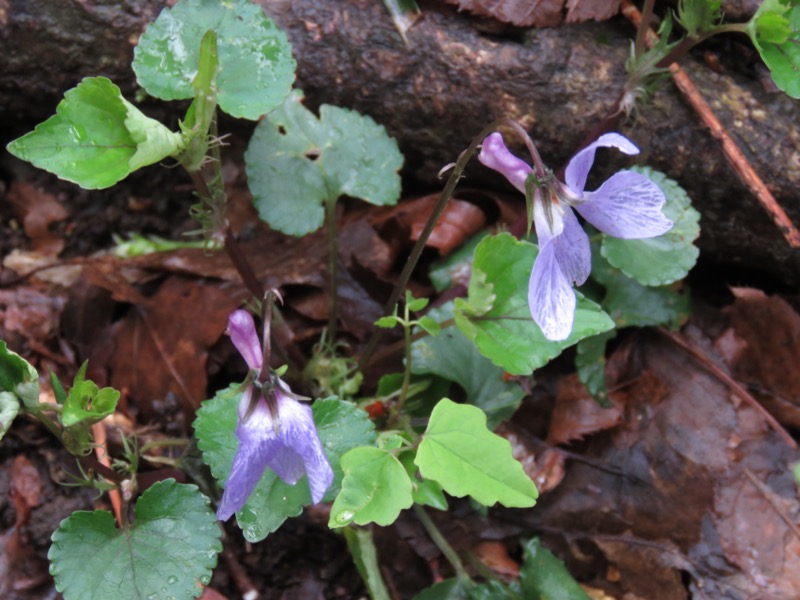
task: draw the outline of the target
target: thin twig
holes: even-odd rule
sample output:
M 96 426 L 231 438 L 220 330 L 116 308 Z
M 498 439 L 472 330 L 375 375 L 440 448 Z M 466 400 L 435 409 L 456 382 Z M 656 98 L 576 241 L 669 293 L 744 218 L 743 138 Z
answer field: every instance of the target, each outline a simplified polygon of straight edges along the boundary
M 729 386 L 732 391 L 762 416 L 791 449 L 798 449 L 797 443 L 791 436 L 771 414 L 751 395 L 737 382 L 704 355 L 677 335 L 663 328 L 656 328 L 656 330 L 692 356 L 713 375 Z
M 432 540 L 455 570 L 456 576 L 460 579 L 469 580 L 469 576 L 460 558 L 421 505 L 414 503 L 413 508 L 421 523 Z
M 800 233 L 783 210 L 738 146 L 708 105 L 683 69 L 673 62 L 669 67 L 675 84 L 710 131 L 713 137 L 721 143 L 723 152 L 741 180 L 756 197 L 791 247 L 800 249 Z M 642 15 L 629 0 L 623 0 L 622 12 L 635 26 L 639 27 Z M 651 46 L 659 38 L 651 29 L 646 42 Z
M 775 511 L 800 540 L 800 529 L 780 505 L 773 497 L 774 492 L 765 484 L 758 479 L 749 469 L 745 468 L 744 471 L 747 477 L 760 493 L 770 504 Z

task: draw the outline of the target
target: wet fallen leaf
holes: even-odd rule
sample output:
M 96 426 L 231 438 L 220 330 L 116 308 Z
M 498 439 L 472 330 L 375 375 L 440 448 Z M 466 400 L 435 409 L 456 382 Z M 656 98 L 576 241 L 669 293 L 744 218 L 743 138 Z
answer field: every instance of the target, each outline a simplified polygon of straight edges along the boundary
M 571 441 L 581 439 L 586 435 L 614 427 L 621 422 L 623 407 L 620 395 L 612 395 L 609 408 L 602 408 L 575 375 L 571 375 L 562 379 L 558 385 L 555 404 L 547 437 L 548 444 L 565 444 Z
M 200 281 L 174 276 L 168 279 L 151 298 L 132 307 L 125 319 L 113 328 L 114 350 L 109 360 L 112 386 L 118 389 L 127 389 L 146 419 L 158 418 L 157 403 L 167 401 L 172 394 L 182 402 L 185 412 L 188 417 L 206 396 L 206 361 L 208 348 L 217 341 L 226 329 L 228 315 L 240 304 L 216 286 Z
M 495 432 L 509 441 L 511 445 L 513 457 L 521 463 L 525 472 L 536 485 L 540 494 L 554 489 L 563 479 L 565 471 L 565 462 L 563 453 L 545 443 L 536 440 L 523 430 L 512 422 L 504 422 L 499 425 Z
M 17 334 L 31 341 L 43 343 L 55 334 L 65 302 L 63 297 L 58 294 L 46 294 L 31 286 L 17 288 L 13 290 L 0 290 L 0 338 L 7 339 L 9 334 Z
M 732 288 L 737 300 L 727 310 L 737 341 L 742 348 L 730 356 L 733 375 L 739 381 L 749 384 L 762 403 L 785 425 L 800 427 L 800 369 L 796 358 L 800 355 L 800 315 L 784 300 L 778 296 L 768 296 L 759 290 L 744 288 Z
M 568 10 L 566 20 L 569 23 L 581 22 L 590 20 L 603 21 L 609 19 L 618 13 L 621 5 L 621 0 L 567 0 L 566 6 Z
M 479 561 L 498 575 L 508 579 L 517 579 L 519 576 L 519 564 L 510 557 L 506 548 L 502 543 L 495 541 L 482 541 L 472 548 L 472 552 Z
M 39 506 L 42 489 L 42 482 L 37 468 L 24 455 L 20 454 L 14 460 L 11 473 L 11 493 L 17 514 L 15 527 L 22 527 L 27 523 L 31 509 Z
M 24 231 L 31 241 L 33 249 L 36 253 L 46 256 L 57 256 L 64 247 L 64 240 L 57 234 L 50 231 L 50 225 L 66 219 L 69 214 L 53 195 L 43 192 L 35 186 L 26 182 L 14 181 L 7 194 L 7 199 L 17 210 L 22 217 Z

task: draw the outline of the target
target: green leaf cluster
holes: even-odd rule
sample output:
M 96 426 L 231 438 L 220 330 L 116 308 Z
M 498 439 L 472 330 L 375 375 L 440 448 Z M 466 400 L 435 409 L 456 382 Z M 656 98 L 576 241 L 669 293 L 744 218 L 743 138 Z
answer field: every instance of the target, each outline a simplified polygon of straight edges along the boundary
M 105 77 L 90 77 L 84 79 L 78 86 L 68 91 L 57 107 L 56 114 L 37 126 L 35 130 L 11 142 L 7 147 L 10 153 L 60 177 L 88 189 L 108 188 L 138 169 L 177 154 L 183 148 L 184 142 L 180 134 L 172 132 L 159 122 L 147 117 L 123 98 L 119 88 Z
M 747 32 L 771 73 L 777 87 L 793 98 L 800 98 L 800 0 L 764 0 L 747 26 Z
M 281 526 L 286 519 L 300 514 L 304 506 L 311 503 L 307 480 L 305 476 L 294 486 L 285 483 L 271 470 L 267 469 L 242 510 L 237 515 L 237 521 L 246 539 L 252 542 L 260 541 Z M 367 414 L 351 403 L 333 397 L 314 402 L 312 409 L 319 436 L 335 475 L 333 483 L 324 500 L 330 500 L 337 494 L 342 484 L 343 473 L 340 463 L 342 456 L 354 447 L 372 445 L 375 439 L 374 427 Z M 237 407 L 241 398 L 241 390 L 230 388 L 220 392 L 212 399 L 203 402 L 194 424 L 195 434 L 205 462 L 222 488 L 231 469 L 238 445 L 235 430 L 238 417 Z
M 527 375 L 561 353 L 563 349 L 576 343 L 581 339 L 612 329 L 613 323 L 597 304 L 579 294 L 573 329 L 568 339 L 560 342 L 549 341 L 531 318 L 527 302 L 529 277 L 539 249 L 531 243 L 517 240 L 507 233 L 497 235 L 484 238 L 476 248 L 467 299 L 457 299 L 455 306 L 455 322 L 459 329 L 476 345 L 480 352 L 498 366 L 515 375 Z
M 680 0 L 678 7 L 677 21 L 686 29 L 688 37 L 698 37 L 703 33 L 713 29 L 720 21 L 722 17 L 721 6 L 721 0 Z
M 347 109 L 326 105 L 321 105 L 319 119 L 301 104 L 302 94 L 296 90 L 257 127 L 245 155 L 249 185 L 254 203 L 262 218 L 274 228 L 287 234 L 299 236 L 315 231 L 324 223 L 324 202 L 334 202 L 342 195 L 359 198 L 375 205 L 396 204 L 400 191 L 399 170 L 404 162 L 396 143 L 381 126 L 368 117 Z
M 488 427 L 493 430 L 501 422 L 511 417 L 520 405 L 524 392 L 517 382 L 503 380 L 504 371 L 480 353 L 476 347 L 456 327 L 445 328 L 437 337 L 425 337 L 412 343 L 411 364 L 412 373 L 419 375 L 429 374 L 438 376 L 461 386 L 466 393 L 466 401 L 486 412 Z M 452 318 L 452 302 L 429 312 L 428 316 L 440 323 Z
M 160 599 L 198 597 L 203 589 L 198 583 L 209 584 L 212 569 L 216 566 L 218 553 L 222 550 L 221 530 L 205 496 L 193 485 L 179 484 L 169 479 L 155 484 L 143 493 L 136 504 L 134 523 L 117 529 L 112 513 L 105 511 L 77 511 L 63 521 L 53 535 L 48 557 L 56 588 L 68 600 L 105 600 L 116 597 Z

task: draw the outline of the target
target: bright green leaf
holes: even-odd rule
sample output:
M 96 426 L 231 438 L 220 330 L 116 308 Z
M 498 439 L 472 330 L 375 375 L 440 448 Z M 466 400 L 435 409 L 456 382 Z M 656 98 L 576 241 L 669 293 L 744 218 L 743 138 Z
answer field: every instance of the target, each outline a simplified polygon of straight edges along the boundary
M 334 201 L 342 195 L 352 196 L 376 205 L 396 204 L 400 191 L 400 180 L 398 172 L 404 161 L 393 138 L 389 137 L 384 128 L 369 117 L 338 107 L 322 105 L 319 118 L 303 106 L 301 93 L 297 91 L 257 126 L 245 156 L 249 185 L 255 205 L 261 216 L 271 227 L 291 235 L 304 235 L 318 229 L 324 222 L 323 202 Z
M 410 291 L 406 291 L 406 305 L 409 311 L 414 312 L 420 311 L 426 307 L 429 303 L 429 298 L 414 298 Z
M 426 315 L 422 317 L 416 322 L 418 326 L 431 336 L 438 336 L 442 330 L 441 326 L 438 321 Z
M 696 262 L 699 252 L 694 242 L 700 234 L 699 221 L 700 214 L 692 207 L 690 198 L 677 182 L 667 178 L 664 174 L 646 167 L 633 167 L 632 170 L 647 176 L 661 188 L 667 199 L 663 211 L 666 217 L 672 220 L 674 224 L 671 230 L 661 236 L 645 239 L 627 240 L 604 235 L 601 248 L 602 255 L 615 267 L 644 285 L 653 286 L 668 284 L 684 278 Z
M 524 545 L 524 553 L 523 564 L 520 570 L 520 576 L 524 597 L 529 599 L 566 600 L 590 600 L 588 596 L 569 573 L 562 562 L 547 549 L 543 547 L 538 539 L 534 538 Z
M 481 354 L 475 346 L 457 328 L 449 327 L 444 330 L 435 338 L 428 337 L 415 341 L 412 345 L 412 372 L 416 374 L 434 374 L 459 384 L 466 392 L 467 402 L 483 410 L 486 414 L 489 428 L 494 429 L 501 422 L 511 417 L 519 406 L 524 393 L 517 383 L 503 381 L 503 370 Z M 431 316 L 440 321 L 444 321 L 452 317 L 452 303 L 430 311 Z
M 377 327 L 390 329 L 394 327 L 399 324 L 400 320 L 397 316 L 383 316 L 374 323 Z
M 6 342 L 0 339 L 0 392 L 10 393 L 27 407 L 35 407 L 39 402 L 39 389 L 38 374 L 35 368 L 18 354 L 8 349 Z
M 285 35 L 264 13 L 262 8 L 249 0 L 181 0 L 173 7 L 164 9 L 155 22 L 149 25 L 135 49 L 133 67 L 139 83 L 149 94 L 164 100 L 191 99 L 195 94 L 193 83 L 198 69 L 201 40 L 210 29 L 216 32 L 219 62 L 219 73 L 216 80 L 219 106 L 225 112 L 235 117 L 255 120 L 280 104 L 288 95 L 294 80 L 296 64 L 291 55 L 291 48 Z
M 255 542 L 262 540 L 282 525 L 287 518 L 299 515 L 303 507 L 311 502 L 306 476 L 293 486 L 285 483 L 271 470 L 267 469 L 243 508 L 237 515 L 237 521 L 248 541 Z M 213 399 L 203 402 L 194 424 L 198 445 L 203 454 L 203 460 L 223 488 L 231 468 L 238 445 L 235 430 L 238 417 L 237 408 L 242 394 L 235 387 L 218 393 Z M 342 455 L 353 447 L 373 443 L 375 438 L 373 426 L 365 412 L 350 403 L 334 398 L 328 398 L 314 403 L 312 409 L 319 436 L 335 475 L 332 485 L 324 499 L 330 499 L 341 484 L 342 471 L 339 464 Z
M 457 404 L 445 398 L 433 410 L 425 433 L 417 451 L 416 463 L 423 477 L 437 481 L 446 492 L 457 497 L 470 496 L 482 504 L 490 506 L 498 502 L 508 507 L 529 507 L 534 505 L 538 495 L 535 485 L 522 469 L 522 465 L 513 458 L 510 442 L 486 429 L 486 415 L 474 406 Z
M 412 493 L 412 484 L 404 467 L 394 455 L 387 451 L 376 447 L 362 446 L 351 450 L 342 457 L 341 463 L 344 473 L 342 488 L 331 509 L 329 527 L 338 528 L 353 522 L 362 525 L 373 522 L 383 526 L 389 525 L 395 521 L 403 509 L 409 508 L 413 504 Z
M 84 379 L 88 361 L 85 361 L 82 365 L 75 377 L 63 406 L 61 421 L 65 427 L 71 427 L 80 423 L 88 425 L 98 422 L 114 412 L 120 395 L 119 391 L 108 387 L 100 389 L 93 382 Z
M 560 342 L 549 341 L 531 318 L 527 301 L 529 278 L 538 249 L 535 245 L 517 240 L 507 233 L 483 239 L 476 249 L 467 301 L 457 298 L 455 306 L 455 321 L 459 329 L 476 344 L 481 353 L 497 365 L 514 375 L 526 375 L 545 364 L 567 347 L 586 337 L 591 336 L 613 328 L 613 321 L 595 304 L 579 294 L 573 329 L 568 339 Z
M 62 179 L 75 183 L 86 189 L 99 189 L 108 187 L 123 179 L 134 170 L 159 161 L 178 152 L 184 143 L 180 134 L 172 132 L 157 121 L 147 117 L 123 98 L 118 87 L 104 77 L 86 78 L 76 87 L 66 92 L 64 98 L 57 107 L 56 114 L 37 126 L 34 131 L 10 143 L 7 148 L 14 155 L 56 175 Z
M 793 98 L 800 98 L 800 0 L 765 0 L 748 24 L 748 33 L 769 69 L 776 84 L 779 88 Z
M 156 600 L 198 597 L 202 591 L 201 583 L 208 583 L 222 547 L 220 527 L 206 497 L 193 485 L 179 484 L 170 479 L 155 484 L 142 494 L 135 506 L 135 522 L 125 530 L 117 529 L 113 515 L 107 511 L 77 511 L 63 521 L 53 535 L 48 557 L 56 588 L 68 600 L 107 600 L 111 598 L 136 598 Z

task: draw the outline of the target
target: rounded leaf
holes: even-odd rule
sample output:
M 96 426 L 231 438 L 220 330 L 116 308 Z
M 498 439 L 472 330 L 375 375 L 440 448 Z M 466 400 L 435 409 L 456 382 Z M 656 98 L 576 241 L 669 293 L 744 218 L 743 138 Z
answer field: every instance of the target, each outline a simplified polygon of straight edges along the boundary
M 235 117 L 255 120 L 280 104 L 288 94 L 294 81 L 296 64 L 291 54 L 291 48 L 286 36 L 264 13 L 261 7 L 248 0 L 182 0 L 173 7 L 164 9 L 155 22 L 150 24 L 135 49 L 133 67 L 138 82 L 149 94 L 164 100 L 188 99 L 194 96 L 193 80 L 198 70 L 201 41 L 208 30 L 216 31 L 220 71 L 216 79 L 219 106 L 225 112 Z
M 114 518 L 109 511 L 77 511 L 62 522 L 52 537 L 52 544 L 48 556 L 56 587 L 66 600 L 107 600 L 111 598 L 147 598 L 151 600 L 196 597 L 202 593 L 202 585 L 210 581 L 212 569 L 216 566 L 218 553 L 222 550 L 221 530 L 205 496 L 193 485 L 179 484 L 170 479 L 155 484 L 142 494 L 136 505 L 134 523 L 126 529 L 117 528 Z

